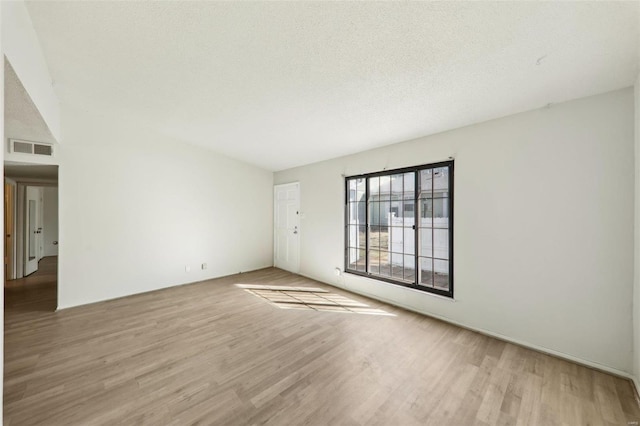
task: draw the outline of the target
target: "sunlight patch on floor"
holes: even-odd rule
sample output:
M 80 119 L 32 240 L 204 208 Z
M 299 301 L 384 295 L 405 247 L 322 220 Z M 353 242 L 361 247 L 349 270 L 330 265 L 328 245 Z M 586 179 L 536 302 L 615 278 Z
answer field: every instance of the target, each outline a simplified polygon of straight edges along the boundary
M 355 313 L 361 314 L 391 316 L 396 316 L 381 309 L 372 308 L 365 304 L 331 292 L 320 288 L 306 287 L 275 286 L 251 284 L 236 284 L 236 286 L 254 295 L 266 300 L 272 304 L 282 309 L 291 309 L 330 312 Z

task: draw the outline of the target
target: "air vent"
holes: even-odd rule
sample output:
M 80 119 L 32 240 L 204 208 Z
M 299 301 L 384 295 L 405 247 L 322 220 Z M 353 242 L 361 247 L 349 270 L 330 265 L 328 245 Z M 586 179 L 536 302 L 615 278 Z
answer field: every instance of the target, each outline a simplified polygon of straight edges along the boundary
M 52 154 L 52 146 L 50 145 L 38 144 L 34 144 L 33 146 L 34 154 L 51 156 Z
M 49 156 L 53 156 L 53 147 L 51 144 L 39 142 L 34 142 L 21 140 L 9 139 L 10 147 L 10 152 L 17 153 L 34 155 Z
M 17 141 L 13 141 L 13 152 L 20 153 L 24 153 L 31 154 L 33 150 L 33 144 L 29 143 L 21 142 Z

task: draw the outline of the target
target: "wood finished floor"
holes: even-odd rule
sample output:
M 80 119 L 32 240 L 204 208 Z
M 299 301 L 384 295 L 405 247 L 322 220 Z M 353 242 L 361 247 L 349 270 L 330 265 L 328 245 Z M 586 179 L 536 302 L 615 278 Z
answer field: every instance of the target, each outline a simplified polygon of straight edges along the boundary
M 4 425 L 37 425 L 149 424 L 158 425 L 218 424 L 321 425 L 327 424 L 408 425 L 623 425 L 640 420 L 640 412 L 629 381 L 343 291 L 274 268 L 268 269 L 51 313 L 55 303 L 55 282 L 42 278 L 42 274 L 52 276 L 51 260 L 45 260 L 42 271 L 22 286 L 11 283 L 6 289 L 5 332 Z M 279 308 L 233 284 L 252 284 L 318 287 L 395 315 L 389 316 Z

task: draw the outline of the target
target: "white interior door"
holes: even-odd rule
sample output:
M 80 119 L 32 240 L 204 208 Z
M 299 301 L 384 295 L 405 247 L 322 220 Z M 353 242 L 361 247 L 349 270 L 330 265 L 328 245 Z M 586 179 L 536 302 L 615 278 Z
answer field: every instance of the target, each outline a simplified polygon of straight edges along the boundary
M 300 193 L 299 188 L 299 183 L 290 183 L 292 184 L 276 185 L 274 188 L 274 266 L 296 273 L 299 271 L 299 243 L 300 239 L 299 202 Z
M 41 210 L 41 205 L 42 189 L 37 187 L 26 186 L 25 206 L 24 213 L 25 213 L 24 222 L 25 233 L 24 244 L 25 251 L 24 254 L 24 275 L 26 276 L 38 270 L 38 262 L 41 256 L 41 246 L 42 228 L 41 221 L 42 217 Z

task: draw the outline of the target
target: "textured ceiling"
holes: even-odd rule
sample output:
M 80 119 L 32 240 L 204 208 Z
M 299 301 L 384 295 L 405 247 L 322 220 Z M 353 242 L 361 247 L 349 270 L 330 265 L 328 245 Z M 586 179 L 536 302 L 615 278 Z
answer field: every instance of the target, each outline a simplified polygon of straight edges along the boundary
M 56 142 L 47 125 L 42 117 L 11 66 L 5 58 L 4 63 L 4 97 L 5 101 L 4 116 L 5 127 L 4 125 L 5 138 L 19 139 L 32 141 L 53 143 Z
M 58 96 L 65 102 L 136 123 L 154 131 L 206 147 L 271 170 L 278 170 L 389 144 L 559 102 L 630 86 L 638 72 L 638 3 L 580 2 L 249 2 L 29 2 L 27 4 L 48 62 Z

